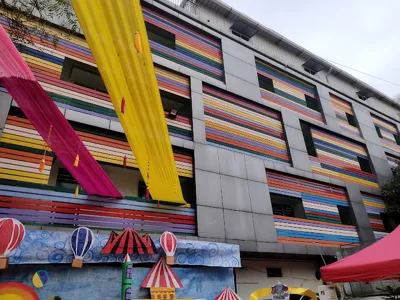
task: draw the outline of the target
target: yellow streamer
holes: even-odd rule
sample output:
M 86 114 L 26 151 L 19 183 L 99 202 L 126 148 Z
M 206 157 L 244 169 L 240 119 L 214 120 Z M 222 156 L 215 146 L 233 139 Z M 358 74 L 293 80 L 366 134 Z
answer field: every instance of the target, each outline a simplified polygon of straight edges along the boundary
M 174 159 L 168 131 L 160 96 L 151 55 L 146 29 L 139 0 L 120 0 L 116 1 L 102 0 L 72 0 L 73 6 L 99 70 L 136 160 L 143 178 L 148 187 L 147 165 L 149 161 L 152 167 L 149 176 L 151 180 L 150 192 L 154 200 L 160 200 L 185 204 Z M 125 112 L 121 114 L 121 101 L 123 97 L 126 103 Z
M 305 288 L 289 287 L 289 291 L 288 289 L 289 294 L 294 294 L 298 295 L 307 296 L 311 298 L 312 300 L 316 300 L 317 299 L 317 295 L 313 292 L 310 290 Z M 249 298 L 249 300 L 256 300 L 270 296 L 271 296 L 271 288 L 263 288 L 258 290 L 257 290 L 252 293 Z

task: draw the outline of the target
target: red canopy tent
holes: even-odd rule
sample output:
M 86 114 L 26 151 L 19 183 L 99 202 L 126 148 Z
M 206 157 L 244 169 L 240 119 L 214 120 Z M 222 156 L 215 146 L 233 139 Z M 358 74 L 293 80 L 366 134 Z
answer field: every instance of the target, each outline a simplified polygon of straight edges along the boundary
M 370 282 L 379 280 L 394 279 L 400 279 L 400 225 L 393 232 L 370 246 L 354 254 L 327 266 L 322 267 L 321 270 L 322 279 L 326 282 Z

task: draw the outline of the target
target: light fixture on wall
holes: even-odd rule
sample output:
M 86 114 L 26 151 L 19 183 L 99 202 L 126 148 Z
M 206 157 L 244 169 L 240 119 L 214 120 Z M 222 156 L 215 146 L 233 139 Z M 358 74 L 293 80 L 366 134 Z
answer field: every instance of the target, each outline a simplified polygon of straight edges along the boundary
M 173 108 L 171 108 L 168 114 L 168 118 L 173 119 L 175 119 L 177 117 L 178 111 L 177 109 Z

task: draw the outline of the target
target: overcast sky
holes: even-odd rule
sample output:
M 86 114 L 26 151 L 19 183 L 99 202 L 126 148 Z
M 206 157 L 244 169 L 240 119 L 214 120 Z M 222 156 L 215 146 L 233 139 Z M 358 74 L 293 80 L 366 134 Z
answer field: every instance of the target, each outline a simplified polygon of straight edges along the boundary
M 301 1 L 293 0 L 224 0 L 224 2 L 259 22 L 265 26 L 275 31 L 321 57 L 376 76 L 396 83 L 400 85 L 400 0 L 305 0 Z M 345 70 L 391 97 L 400 94 L 400 86 L 386 83 L 342 67 Z

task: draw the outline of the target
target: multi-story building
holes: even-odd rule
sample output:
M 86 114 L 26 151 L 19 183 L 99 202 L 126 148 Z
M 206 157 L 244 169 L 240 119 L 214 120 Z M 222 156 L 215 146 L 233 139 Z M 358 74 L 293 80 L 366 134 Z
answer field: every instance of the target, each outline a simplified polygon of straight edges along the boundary
M 7 281 L 26 281 L 26 275 L 42 268 L 49 272 L 49 291 L 59 291 L 59 295 L 76 289 L 75 299 L 112 299 L 119 287 L 119 267 L 106 262 L 123 260 L 102 256 L 99 252 L 110 232 L 133 226 L 137 231 L 150 232 L 156 239 L 165 229 L 174 232 L 181 241 L 177 258 L 178 264 L 196 266 L 176 271 L 187 290 L 176 296 L 213 299 L 224 286 L 232 286 L 244 300 L 256 290 L 274 285 L 278 279 L 290 286 L 307 287 L 316 292 L 320 281 L 317 272 L 323 261 L 320 256 L 334 256 L 342 249 L 356 244 L 373 242 L 392 230 L 395 222 L 388 217 L 379 187 L 391 174 L 391 168 L 400 161 L 400 105 L 382 93 L 218 0 L 183 0 L 176 4 L 166 0 L 142 0 L 143 10 L 163 105 L 185 200 L 191 204 L 191 208 L 180 208 L 167 203 L 157 204 L 143 199 L 146 188 L 89 49 L 81 34 L 60 40 L 55 48 L 33 36 L 35 44 L 18 48 L 39 81 L 125 198 L 113 201 L 88 196 L 83 192 L 74 197 L 76 182 L 50 150 L 47 154 L 45 170 L 39 173 L 38 165 L 43 155 L 43 140 L 4 88 L 0 88 L 0 214 L 18 219 L 26 225 L 28 235 L 10 261 L 12 265 L 0 276 Z M 96 247 L 88 261 L 92 263 L 81 270 L 53 264 L 71 262 L 71 256 L 65 249 L 69 233 L 78 225 L 91 227 L 98 234 Z M 138 264 L 135 291 L 144 297 L 138 280 L 146 275 Z M 7 28 L 7 20 L 2 15 L 0 23 Z M 58 35 L 61 29 L 53 27 L 52 34 Z M 177 116 L 170 115 L 171 110 L 177 110 Z M 122 166 L 127 155 L 127 168 Z M 144 262 L 153 260 L 136 258 Z

